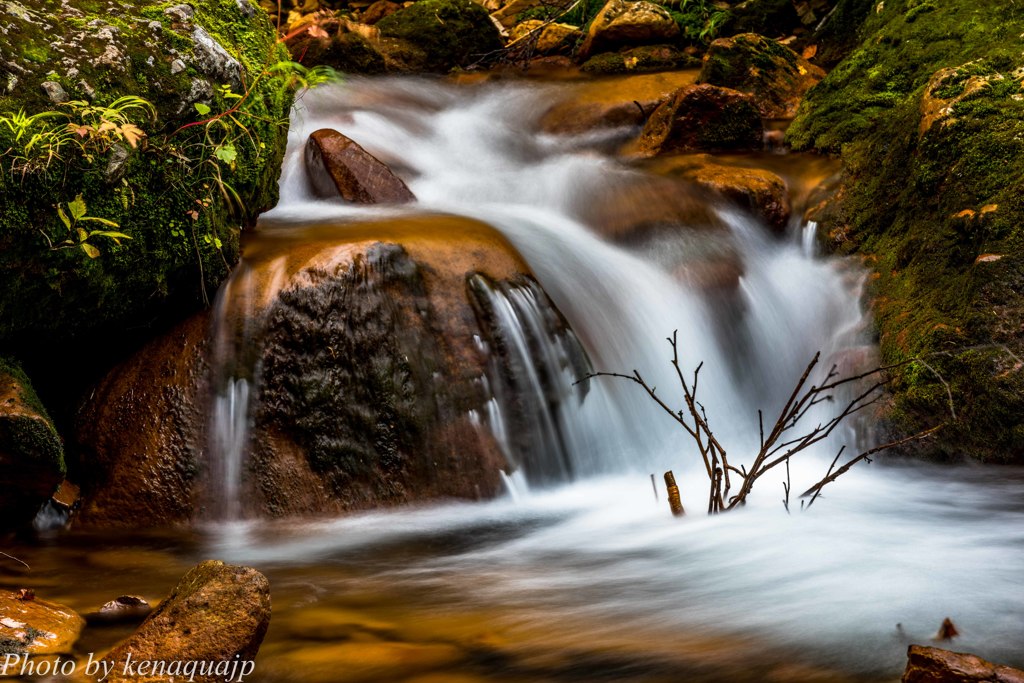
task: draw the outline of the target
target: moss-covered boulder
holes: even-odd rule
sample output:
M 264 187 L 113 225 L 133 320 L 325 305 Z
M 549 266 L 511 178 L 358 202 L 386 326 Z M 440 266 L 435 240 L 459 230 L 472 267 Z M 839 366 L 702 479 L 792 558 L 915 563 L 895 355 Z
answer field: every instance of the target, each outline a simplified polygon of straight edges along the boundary
M 754 99 L 745 93 L 706 84 L 682 87 L 650 115 L 637 142 L 627 151 L 642 156 L 646 156 L 693 151 L 732 151 L 760 149 L 763 145 L 764 125 Z
M 105 333 L 105 347 L 119 343 L 110 330 L 146 323 L 203 304 L 237 259 L 239 230 L 276 201 L 276 182 L 286 137 L 287 117 L 292 97 L 288 77 L 273 67 L 287 58 L 266 15 L 246 0 L 213 0 L 192 5 L 126 0 L 110 2 L 42 0 L 32 3 L 6 2 L 0 8 L 6 38 L 0 47 L 0 167 L 0 342 L 18 343 L 31 352 L 41 335 L 59 335 L 63 344 L 76 336 Z M 230 111 L 245 131 L 224 115 Z
M 412 5 L 381 19 L 376 25 L 382 36 L 407 42 L 422 53 L 420 68 L 427 71 L 445 73 L 456 67 L 467 67 L 483 60 L 486 56 L 502 47 L 501 37 L 486 10 L 471 0 L 420 0 Z
M 952 423 L 923 449 L 930 456 L 951 458 L 967 455 L 995 462 L 1024 461 L 1024 353 L 1021 343 L 1024 320 L 1024 95 L 1024 8 L 989 0 L 937 3 L 915 1 L 878 4 L 863 27 L 864 43 L 809 93 L 787 137 L 796 148 L 815 148 L 841 155 L 846 165 L 839 200 L 824 212 L 823 237 L 837 252 L 862 254 L 875 272 L 872 301 L 884 363 L 911 361 L 895 370 L 894 400 L 885 425 L 894 435 L 911 433 L 947 419 Z
M 271 616 L 270 586 L 266 577 L 255 569 L 225 564 L 219 561 L 205 561 L 188 571 L 169 595 L 133 634 L 116 645 L 104 658 L 112 674 L 104 680 L 117 682 L 140 681 L 170 681 L 188 678 L 200 683 L 222 682 L 231 678 L 238 680 L 252 672 L 253 662 L 268 629 Z
M 336 18 L 309 23 L 306 31 L 299 30 L 290 35 L 287 44 L 293 59 L 307 65 L 321 65 L 330 67 L 342 73 L 372 75 L 380 74 L 387 71 L 387 63 L 385 58 L 373 43 L 357 31 L 349 30 L 352 25 Z
M 804 93 L 825 76 L 825 72 L 788 48 L 769 38 L 753 33 L 714 40 L 705 54 L 701 71 L 697 82 L 730 88 L 752 95 L 763 117 L 774 119 L 794 118 Z
M 62 444 L 53 424 L 35 393 L 28 378 L 17 365 L 0 358 L 0 532 L 15 528 L 30 521 L 63 480 L 65 469 Z

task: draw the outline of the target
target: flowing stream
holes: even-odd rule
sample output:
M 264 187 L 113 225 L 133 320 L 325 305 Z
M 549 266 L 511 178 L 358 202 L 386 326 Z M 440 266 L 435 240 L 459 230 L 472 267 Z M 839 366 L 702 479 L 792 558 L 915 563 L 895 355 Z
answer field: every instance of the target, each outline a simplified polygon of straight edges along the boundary
M 209 556 L 260 567 L 274 587 L 274 618 L 253 681 L 793 681 L 898 680 L 909 642 L 929 643 L 944 617 L 952 617 L 962 635 L 951 647 L 1024 666 L 1024 473 L 1017 470 L 878 461 L 852 469 L 807 512 L 783 509 L 781 478 L 760 483 L 745 510 L 707 518 L 704 468 L 678 428 L 629 381 L 593 379 L 582 402 L 568 390 L 560 412 L 537 415 L 536 458 L 563 461 L 557 477 L 531 482 L 530 471 L 507 474 L 510 496 L 486 503 L 455 503 L 352 515 L 337 520 L 274 523 L 239 519 L 233 497 L 246 452 L 247 412 L 259 369 L 240 372 L 222 348 L 211 445 L 224 484 L 222 518 L 191 537 L 106 540 L 107 555 L 127 546 L 158 557 L 114 583 L 96 558 L 96 541 L 26 551 L 27 560 L 60 577 L 70 572 L 116 593 L 165 590 L 188 561 Z M 498 228 L 522 254 L 581 342 L 595 370 L 639 371 L 668 398 L 676 385 L 667 338 L 677 329 L 681 357 L 688 372 L 702 361 L 700 395 L 715 430 L 736 461 L 757 444 L 757 410 L 773 415 L 815 351 L 839 365 L 872 356 L 861 303 L 862 273 L 850 263 L 816 257 L 807 227 L 795 220 L 785 235 L 772 235 L 759 220 L 727 205 L 714 206 L 717 230 L 662 233 L 627 243 L 606 240 L 590 225 L 592 203 L 624 181 L 647 183 L 650 171 L 631 169 L 609 154 L 615 135 L 550 136 L 537 131 L 546 103 L 572 95 L 574 83 L 500 82 L 469 85 L 408 79 L 356 81 L 307 93 L 295 110 L 279 206 L 262 220 L 262 230 L 284 230 L 315 221 L 443 211 L 477 218 Z M 308 190 L 301 150 L 309 133 L 323 126 L 338 129 L 397 170 L 420 201 L 408 209 L 364 208 L 316 198 Z M 790 180 L 800 215 L 801 190 L 825 174 L 820 159 L 765 155 L 723 162 L 768 166 Z M 742 273 L 734 286 L 701 287 L 678 275 L 679 267 L 707 254 L 727 257 Z M 819 480 L 841 443 L 857 448 L 861 435 L 850 429 L 792 464 L 794 491 Z M 537 334 L 528 293 L 491 293 L 508 336 L 521 339 Z M 690 515 L 679 521 L 669 516 L 660 472 L 674 468 Z M 495 403 L 474 419 L 505 440 L 498 391 Z M 65 602 L 82 607 L 99 596 L 66 589 Z M 84 558 L 73 571 L 54 558 Z

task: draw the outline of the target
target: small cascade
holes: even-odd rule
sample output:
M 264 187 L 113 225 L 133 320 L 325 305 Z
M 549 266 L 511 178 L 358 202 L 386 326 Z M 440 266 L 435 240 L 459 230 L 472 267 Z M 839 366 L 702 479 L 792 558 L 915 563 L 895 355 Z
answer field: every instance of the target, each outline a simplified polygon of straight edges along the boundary
M 493 393 L 495 433 L 510 462 L 523 471 L 527 480 L 535 483 L 572 480 L 574 473 L 574 456 L 589 450 L 579 409 L 585 397 L 587 382 L 577 383 L 589 373 L 589 364 L 586 355 L 576 336 L 550 305 L 546 296 L 534 282 L 496 284 L 477 274 L 468 281 L 478 314 L 485 322 L 486 344 L 490 352 L 490 387 Z

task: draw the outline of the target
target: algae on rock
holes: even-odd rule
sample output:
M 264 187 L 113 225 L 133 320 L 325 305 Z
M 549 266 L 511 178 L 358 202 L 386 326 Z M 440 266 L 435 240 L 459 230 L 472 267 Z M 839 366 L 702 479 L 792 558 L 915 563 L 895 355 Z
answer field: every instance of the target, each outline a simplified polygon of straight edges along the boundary
M 939 4 L 912 1 L 877 4 L 862 29 L 863 44 L 808 94 L 787 136 L 795 148 L 839 153 L 846 164 L 840 199 L 820 214 L 825 240 L 839 253 L 860 253 L 876 274 L 870 291 L 884 362 L 922 358 L 897 370 L 893 404 L 886 413 L 886 425 L 893 433 L 910 433 L 954 413 L 957 418 L 921 451 L 939 459 L 970 456 L 993 462 L 1024 462 L 1024 349 L 1020 346 L 1024 322 L 1024 69 L 1024 8 L 990 0 L 960 0 Z

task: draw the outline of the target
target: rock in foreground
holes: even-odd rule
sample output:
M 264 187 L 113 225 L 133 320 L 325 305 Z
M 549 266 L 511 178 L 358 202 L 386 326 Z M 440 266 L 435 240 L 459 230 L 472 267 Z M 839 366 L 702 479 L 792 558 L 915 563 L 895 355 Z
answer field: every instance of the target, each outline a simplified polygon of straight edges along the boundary
M 205 561 L 185 574 L 169 596 L 132 635 L 115 646 L 104 660 L 114 663 L 113 672 L 105 681 L 168 681 L 182 678 L 168 675 L 148 676 L 125 675 L 125 664 L 130 656 L 132 662 L 166 662 L 168 667 L 175 662 L 189 662 L 222 663 L 222 667 L 252 662 L 268 629 L 271 613 L 269 581 L 261 573 L 251 568 L 228 565 L 218 561 Z M 201 683 L 222 683 L 228 676 L 211 672 L 208 676 L 196 675 L 194 680 Z
M 36 655 L 70 653 L 85 624 L 85 620 L 68 607 L 35 598 L 31 591 L 13 592 L 0 590 L 0 652 L 25 653 Z
M 1024 683 L 1024 671 L 991 663 L 974 655 L 954 652 L 937 648 L 917 645 L 910 645 L 908 652 L 908 664 L 902 678 L 902 683 Z

